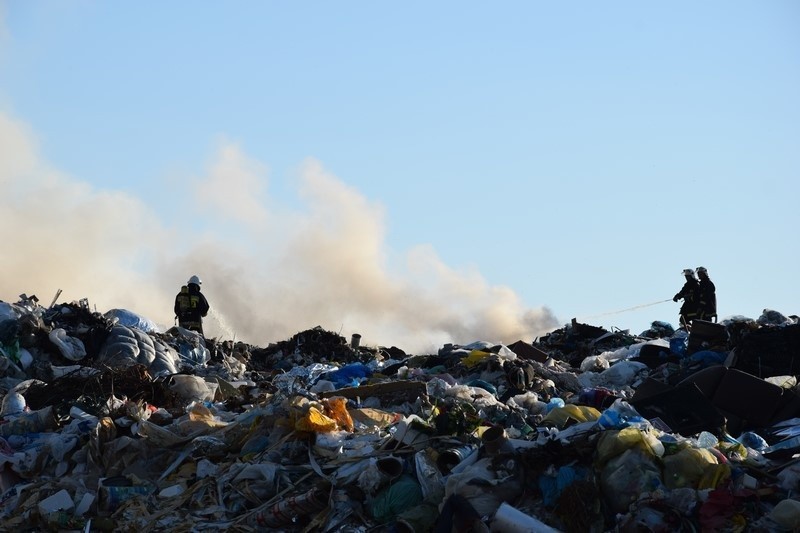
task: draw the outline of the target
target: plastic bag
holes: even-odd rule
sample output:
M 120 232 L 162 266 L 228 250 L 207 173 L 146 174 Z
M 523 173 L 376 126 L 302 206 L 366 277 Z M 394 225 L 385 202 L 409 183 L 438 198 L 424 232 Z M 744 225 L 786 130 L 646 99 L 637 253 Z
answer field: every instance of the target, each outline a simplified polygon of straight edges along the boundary
M 444 478 L 437 467 L 435 462 L 430 453 L 431 448 L 416 452 L 414 457 L 416 474 L 422 490 L 423 496 L 426 501 L 438 503 L 442 500 L 445 491 L 444 486 Z
M 73 361 L 78 361 L 86 357 L 87 353 L 83 342 L 77 338 L 68 336 L 65 330 L 61 328 L 55 328 L 48 335 L 51 342 L 57 346 L 61 354 L 67 359 Z
M 489 356 L 491 352 L 487 352 L 478 350 L 474 350 L 469 353 L 467 357 L 466 357 L 461 360 L 462 364 L 468 368 L 471 368 L 481 362 Z
M 705 486 L 714 482 L 717 472 L 718 459 L 709 449 L 690 447 L 673 454 L 664 457 L 664 482 L 667 488 L 672 489 L 687 487 L 692 488 L 700 488 L 701 480 Z
M 597 355 L 587 357 L 581 362 L 580 367 L 581 372 L 590 372 L 588 371 L 597 372 L 602 371 L 608 369 L 610 365 L 609 361 L 606 359 Z
M 612 405 L 603 412 L 597 422 L 600 427 L 606 429 L 621 429 L 625 427 L 632 426 L 643 428 L 651 427 L 651 424 L 645 419 L 626 401 L 620 398 L 614 401 Z
M 305 416 L 297 420 L 295 424 L 295 429 L 299 431 L 314 432 L 329 432 L 337 430 L 337 421 L 323 414 L 318 408 L 311 406 Z
M 787 530 L 796 531 L 800 528 L 800 502 L 790 499 L 784 499 L 775 506 L 768 514 L 769 518 L 781 527 Z
M 378 493 L 372 502 L 371 513 L 374 519 L 380 523 L 386 523 L 392 520 L 399 514 L 406 511 L 419 504 L 423 501 L 423 494 L 420 485 L 414 478 L 409 475 L 403 475 L 390 485 Z
M 588 478 L 588 469 L 581 467 L 563 466 L 553 475 L 544 474 L 539 477 L 538 486 L 542 493 L 543 504 L 548 507 L 554 506 L 563 492 L 577 481 Z
M 362 380 L 371 376 L 372 372 L 367 366 L 362 363 L 353 363 L 344 366 L 337 370 L 325 374 L 324 378 L 334 383 L 338 388 L 354 386 L 358 386 Z
M 634 427 L 630 427 L 620 430 L 614 430 L 604 431 L 600 436 L 596 450 L 596 462 L 601 465 L 615 457 L 630 449 L 639 449 L 650 457 L 663 456 L 665 450 L 663 444 L 652 431 L 643 431 Z
M 728 354 L 725 352 L 719 352 L 708 350 L 704 350 L 693 353 L 686 359 L 692 363 L 700 364 L 704 367 L 713 365 L 724 364 Z
M 669 340 L 669 346 L 672 353 L 677 355 L 682 356 L 686 355 L 688 344 L 688 333 L 683 330 L 677 330 Z
M 570 419 L 580 423 L 598 420 L 601 416 L 601 412 L 593 407 L 569 404 L 562 407 L 556 407 L 552 409 L 542 421 L 542 425 L 551 425 L 562 429 Z
M 251 437 L 244 442 L 239 453 L 241 458 L 248 459 L 262 452 L 268 448 L 270 444 L 270 440 L 268 436 L 263 434 L 259 434 Z
M 660 471 L 650 456 L 638 448 L 631 448 L 609 461 L 602 471 L 600 481 L 602 492 L 610 508 L 617 513 L 627 512 L 630 504 L 636 501 L 640 496 L 657 489 L 663 485 Z
M 335 420 L 339 428 L 343 429 L 349 432 L 354 432 L 354 422 L 346 407 L 347 401 L 344 397 L 323 398 L 321 401 L 325 409 L 325 415 Z
M 111 309 L 104 314 L 104 317 L 110 320 L 116 319 L 118 324 L 128 327 L 134 327 L 142 331 L 149 333 L 158 333 L 160 332 L 157 326 L 153 321 L 126 309 Z
M 371 495 L 375 493 L 388 479 L 383 475 L 377 466 L 377 459 L 371 458 L 357 464 L 361 465 L 358 469 L 357 483 L 360 489 L 366 494 Z
M 173 383 L 169 388 L 185 400 L 196 401 L 213 401 L 216 391 L 218 387 L 218 383 L 210 383 L 205 381 L 202 377 L 182 374 L 172 376 Z

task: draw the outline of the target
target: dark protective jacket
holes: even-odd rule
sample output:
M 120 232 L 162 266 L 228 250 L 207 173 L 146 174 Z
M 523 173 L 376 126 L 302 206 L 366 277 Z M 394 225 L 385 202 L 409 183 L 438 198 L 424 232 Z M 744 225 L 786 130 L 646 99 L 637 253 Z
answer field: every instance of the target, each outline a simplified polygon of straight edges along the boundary
M 682 288 L 673 298 L 674 301 L 678 301 L 679 299 L 683 299 L 683 303 L 680 309 L 680 314 L 684 322 L 688 323 L 693 319 L 698 317 L 699 289 L 699 284 L 697 280 L 693 278 L 688 278 Z
M 714 283 L 707 277 L 699 281 L 698 292 L 698 317 L 703 320 L 708 320 L 712 317 L 716 317 L 717 315 L 715 287 Z
M 174 311 L 180 326 L 203 334 L 202 322 L 202 318 L 207 316 L 210 307 L 205 297 L 201 292 L 199 286 L 195 284 L 188 284 L 188 286 L 183 286 L 175 298 Z

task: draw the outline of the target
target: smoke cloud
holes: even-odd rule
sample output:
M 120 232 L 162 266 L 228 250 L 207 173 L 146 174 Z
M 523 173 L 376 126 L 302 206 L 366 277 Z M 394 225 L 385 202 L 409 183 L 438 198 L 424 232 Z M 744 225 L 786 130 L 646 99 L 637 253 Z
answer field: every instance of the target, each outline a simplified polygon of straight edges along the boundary
M 397 346 L 411 353 L 432 353 L 445 342 L 463 344 L 479 340 L 508 343 L 521 339 L 529 340 L 559 325 L 548 308 L 526 308 L 511 288 L 489 285 L 475 269 L 455 269 L 443 263 L 431 246 L 421 245 L 397 254 L 385 244 L 385 209 L 325 170 L 322 164 L 311 159 L 300 164 L 296 179 L 296 200 L 282 203 L 269 195 L 269 168 L 245 154 L 233 141 L 221 140 L 202 175 L 178 178 L 181 194 L 160 191 L 158 202 L 150 194 L 103 190 L 50 167 L 38 153 L 35 136 L 26 125 L 0 112 L 0 235 L 4 249 L 0 300 L 16 302 L 20 293 L 35 294 L 47 306 L 60 288 L 59 303 L 87 298 L 94 311 L 124 308 L 151 319 L 165 329 L 173 325 L 173 298 L 192 274 L 199 275 L 213 311 L 205 321 L 206 336 L 242 341 L 261 346 L 287 339 L 298 332 L 316 326 L 343 334 L 361 333 L 363 345 Z

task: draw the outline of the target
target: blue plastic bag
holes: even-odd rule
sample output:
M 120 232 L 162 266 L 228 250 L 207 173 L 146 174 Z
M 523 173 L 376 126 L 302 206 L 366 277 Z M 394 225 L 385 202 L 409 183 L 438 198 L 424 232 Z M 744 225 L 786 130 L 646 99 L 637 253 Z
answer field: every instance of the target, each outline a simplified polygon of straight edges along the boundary
M 670 351 L 673 353 L 680 356 L 684 356 L 686 355 L 688 340 L 688 334 L 683 330 L 679 330 L 669 339 Z
M 367 366 L 361 363 L 353 363 L 344 366 L 337 370 L 325 374 L 325 379 L 332 382 L 338 388 L 354 386 L 358 386 L 362 380 L 371 376 L 372 372 Z

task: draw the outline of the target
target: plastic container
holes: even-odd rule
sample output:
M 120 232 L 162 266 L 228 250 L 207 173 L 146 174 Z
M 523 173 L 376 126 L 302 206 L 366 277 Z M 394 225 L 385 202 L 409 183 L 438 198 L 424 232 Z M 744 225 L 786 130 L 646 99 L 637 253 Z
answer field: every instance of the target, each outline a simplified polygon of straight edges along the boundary
M 389 457 L 381 458 L 376 461 L 376 466 L 378 470 L 390 480 L 393 480 L 399 477 L 404 472 L 404 465 L 403 460 L 398 457 L 392 456 Z
M 490 525 L 490 531 L 494 533 L 560 533 L 557 529 L 551 527 L 536 518 L 526 514 L 511 506 L 503 502 L 495 513 Z
M 291 525 L 300 517 L 311 517 L 324 509 L 327 505 L 327 495 L 322 491 L 315 487 L 305 493 L 287 498 L 278 502 L 268 510 L 255 514 L 251 525 L 270 528 L 276 528 Z
M 454 467 L 475 452 L 477 446 L 473 444 L 468 444 L 463 446 L 448 449 L 442 452 L 437 459 L 437 466 L 442 474 L 448 475 Z
M 3 397 L 2 403 L 2 407 L 0 407 L 0 416 L 6 416 L 19 414 L 25 411 L 27 404 L 23 395 L 16 391 L 11 391 Z
M 487 429 L 482 433 L 481 438 L 482 444 L 484 449 L 488 455 L 495 455 L 504 452 L 513 450 L 509 444 L 507 435 L 504 428 L 500 426 L 494 426 Z

